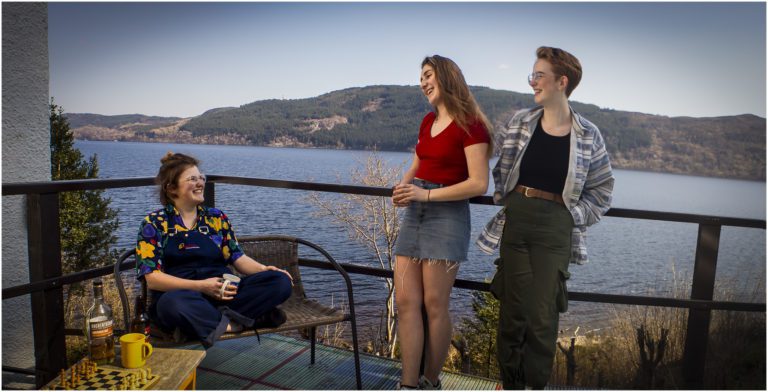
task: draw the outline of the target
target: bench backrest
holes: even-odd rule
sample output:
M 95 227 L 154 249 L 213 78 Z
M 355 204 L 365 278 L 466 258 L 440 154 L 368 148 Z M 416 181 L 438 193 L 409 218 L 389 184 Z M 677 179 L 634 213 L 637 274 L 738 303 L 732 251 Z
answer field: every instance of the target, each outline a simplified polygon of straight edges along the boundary
M 302 299 L 306 297 L 300 274 L 298 260 L 298 243 L 292 237 L 276 237 L 239 237 L 238 241 L 244 253 L 259 262 L 265 265 L 269 265 L 284 269 L 290 273 L 293 279 L 294 286 L 292 295 Z

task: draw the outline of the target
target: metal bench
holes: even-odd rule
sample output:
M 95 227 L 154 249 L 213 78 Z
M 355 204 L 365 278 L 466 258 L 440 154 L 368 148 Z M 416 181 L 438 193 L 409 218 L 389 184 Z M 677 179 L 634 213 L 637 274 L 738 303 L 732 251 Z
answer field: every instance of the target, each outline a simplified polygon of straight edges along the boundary
M 262 334 L 294 330 L 308 330 L 311 347 L 310 365 L 315 363 L 316 327 L 346 321 L 350 322 L 355 365 L 357 388 L 362 389 L 361 375 L 352 286 L 348 274 L 334 259 L 331 255 L 319 246 L 303 239 L 286 236 L 252 236 L 250 237 L 239 237 L 238 241 L 245 254 L 265 265 L 272 265 L 287 270 L 293 278 L 294 284 L 291 295 L 287 301 L 279 306 L 286 314 L 287 318 L 285 323 L 276 328 L 249 329 L 236 333 L 225 333 L 219 340 L 232 339 L 253 336 L 257 333 Z M 315 250 L 324 256 L 341 275 L 345 282 L 348 296 L 349 312 L 344 312 L 338 309 L 330 308 L 306 297 L 299 270 L 298 249 L 299 244 Z M 122 254 L 114 268 L 114 276 L 123 309 L 126 331 L 130 330 L 131 311 L 129 298 L 120 275 L 122 271 L 132 269 L 135 265 L 133 258 L 136 250 L 129 250 Z M 180 343 L 153 326 L 151 339 L 153 344 L 159 347 L 173 346 Z M 148 297 L 146 283 L 141 279 L 141 289 L 145 302 Z

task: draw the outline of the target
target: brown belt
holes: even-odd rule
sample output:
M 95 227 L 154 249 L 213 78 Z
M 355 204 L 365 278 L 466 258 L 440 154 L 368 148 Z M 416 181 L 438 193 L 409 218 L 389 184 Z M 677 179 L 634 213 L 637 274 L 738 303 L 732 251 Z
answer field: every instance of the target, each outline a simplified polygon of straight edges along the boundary
M 546 200 L 553 201 L 562 205 L 565 205 L 562 196 L 560 195 L 533 188 L 528 187 L 523 185 L 517 185 L 513 191 L 522 194 L 526 197 L 531 198 L 537 198 Z

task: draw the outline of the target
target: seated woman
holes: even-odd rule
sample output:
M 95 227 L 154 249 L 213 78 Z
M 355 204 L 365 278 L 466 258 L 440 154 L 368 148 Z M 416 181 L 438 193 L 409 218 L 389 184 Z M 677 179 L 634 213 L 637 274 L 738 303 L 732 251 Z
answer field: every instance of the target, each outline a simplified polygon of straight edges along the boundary
M 285 321 L 285 314 L 275 307 L 288 299 L 291 293 L 292 279 L 289 273 L 273 266 L 266 266 L 254 260 L 242 252 L 226 214 L 217 209 L 203 206 L 206 177 L 198 169 L 199 160 L 183 154 L 169 152 L 161 160 L 162 164 L 156 178 L 161 202 L 165 207 L 147 215 L 142 222 L 136 245 L 137 279 L 145 279 L 153 300 L 149 310 L 150 317 L 162 330 L 183 332 L 187 337 L 198 338 L 207 349 L 225 332 L 237 332 L 244 328 L 277 326 Z M 240 273 L 246 275 L 237 286 L 229 285 L 222 291 L 223 273 L 231 273 L 230 264 Z

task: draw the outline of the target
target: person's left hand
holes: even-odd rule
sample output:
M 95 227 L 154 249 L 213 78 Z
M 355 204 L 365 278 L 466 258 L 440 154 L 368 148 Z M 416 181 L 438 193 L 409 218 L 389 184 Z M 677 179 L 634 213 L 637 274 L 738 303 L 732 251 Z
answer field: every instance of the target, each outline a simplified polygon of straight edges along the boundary
M 401 204 L 405 204 L 412 201 L 427 202 L 428 191 L 418 186 L 411 184 L 400 184 L 395 187 L 393 194 L 393 200 L 396 200 L 396 203 Z
M 293 278 L 288 271 L 278 268 L 274 266 L 268 265 L 270 266 L 266 266 L 266 270 L 276 271 L 281 272 L 287 275 L 291 281 L 291 285 L 293 286 Z

